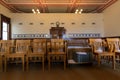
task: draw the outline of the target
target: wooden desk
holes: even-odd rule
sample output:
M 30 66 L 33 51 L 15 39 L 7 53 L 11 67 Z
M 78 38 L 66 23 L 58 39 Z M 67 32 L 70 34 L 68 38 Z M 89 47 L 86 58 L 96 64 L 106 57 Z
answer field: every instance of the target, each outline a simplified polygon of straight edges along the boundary
M 77 52 L 86 52 L 88 55 L 88 53 L 92 55 L 92 51 L 91 47 L 87 46 L 83 47 L 85 46 L 68 46 L 67 49 L 67 53 L 68 51 L 67 55 L 68 63 L 74 63 L 75 65 L 75 61 L 73 59 L 73 55 Z M 87 63 L 88 63 L 88 62 L 87 61 Z

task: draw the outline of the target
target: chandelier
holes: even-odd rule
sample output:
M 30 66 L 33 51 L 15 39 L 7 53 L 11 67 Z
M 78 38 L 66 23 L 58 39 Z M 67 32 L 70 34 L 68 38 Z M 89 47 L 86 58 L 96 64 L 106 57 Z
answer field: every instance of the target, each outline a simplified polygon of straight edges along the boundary
M 75 14 L 79 14 L 77 13 L 81 14 L 83 11 L 83 9 L 76 9 Z
M 40 13 L 39 9 L 34 10 L 36 9 L 32 9 L 32 12 L 35 14 L 39 14 Z

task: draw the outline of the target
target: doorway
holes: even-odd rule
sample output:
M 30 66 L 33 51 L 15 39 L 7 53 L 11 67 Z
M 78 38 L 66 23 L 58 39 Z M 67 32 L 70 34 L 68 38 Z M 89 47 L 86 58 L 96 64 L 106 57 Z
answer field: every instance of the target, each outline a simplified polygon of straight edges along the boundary
M 3 22 L 2 25 L 3 25 L 2 30 L 2 40 L 8 40 L 8 35 L 9 37 L 8 32 L 9 34 L 8 29 L 9 31 L 9 25 L 5 22 Z
M 0 37 L 1 35 L 1 40 L 10 40 L 11 38 L 11 24 L 10 26 L 11 22 L 10 18 L 9 18 L 5 16 L 1 15 L 1 33 Z

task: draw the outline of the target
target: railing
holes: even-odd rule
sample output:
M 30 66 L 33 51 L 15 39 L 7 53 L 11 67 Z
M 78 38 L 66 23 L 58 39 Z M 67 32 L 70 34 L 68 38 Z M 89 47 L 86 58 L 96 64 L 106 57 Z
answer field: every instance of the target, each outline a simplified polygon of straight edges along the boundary
M 46 33 L 41 33 L 43 34 L 12 34 L 12 38 L 15 39 L 20 39 L 23 38 L 21 39 L 31 38 L 29 39 L 34 38 L 51 38 L 51 35 Z M 89 38 L 94 37 L 92 38 L 97 37 L 101 37 L 101 34 L 99 33 L 69 33 L 65 35 L 64 34 L 64 38 Z
M 101 34 L 99 33 L 69 33 L 68 36 L 70 38 L 83 38 L 96 37 L 101 37 Z
M 28 38 L 50 38 L 50 35 L 48 34 L 14 34 L 13 33 L 12 38 L 15 39 Z

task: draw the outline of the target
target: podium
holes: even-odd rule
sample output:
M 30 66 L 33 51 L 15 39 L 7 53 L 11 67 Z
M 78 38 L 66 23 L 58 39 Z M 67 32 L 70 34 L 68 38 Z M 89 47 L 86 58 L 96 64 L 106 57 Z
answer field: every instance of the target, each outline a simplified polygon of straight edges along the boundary
M 66 29 L 64 27 L 60 27 L 58 26 L 56 27 L 51 27 L 50 32 L 51 38 L 55 39 L 59 38 L 57 39 L 62 39 L 65 34 L 66 34 Z

